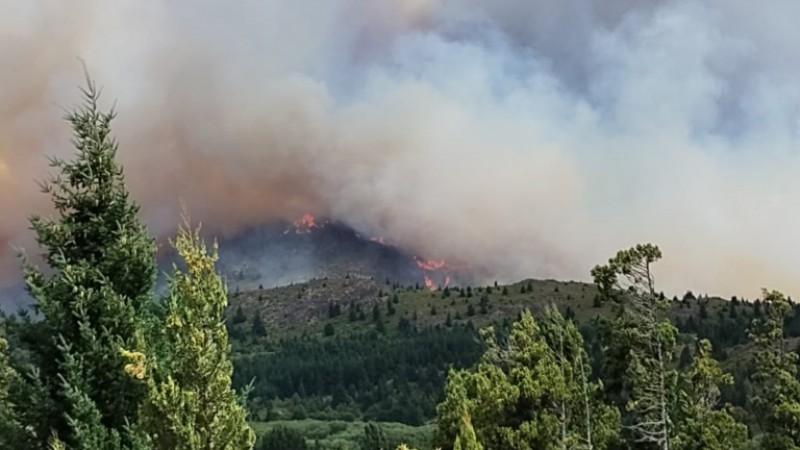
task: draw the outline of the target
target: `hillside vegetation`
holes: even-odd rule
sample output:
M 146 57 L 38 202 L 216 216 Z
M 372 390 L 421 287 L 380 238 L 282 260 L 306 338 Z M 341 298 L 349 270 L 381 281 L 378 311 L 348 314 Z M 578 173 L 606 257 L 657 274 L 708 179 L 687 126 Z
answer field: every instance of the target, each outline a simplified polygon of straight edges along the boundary
M 507 333 L 522 311 L 529 310 L 539 317 L 549 305 L 555 305 L 565 317 L 575 321 L 583 335 L 597 376 L 603 372 L 601 333 L 618 314 L 618 306 L 603 298 L 595 284 L 567 281 L 529 279 L 507 285 L 470 286 L 429 289 L 362 277 L 330 277 L 273 289 L 262 289 L 232 294 L 227 313 L 229 330 L 234 339 L 235 385 L 243 386 L 255 379 L 249 408 L 257 420 L 373 421 L 421 426 L 436 418 L 436 405 L 442 400 L 447 369 L 474 366 L 484 349 L 477 331 L 491 325 L 500 333 Z M 748 342 L 747 331 L 753 320 L 764 316 L 763 300 L 698 296 L 688 292 L 668 300 L 669 316 L 680 332 L 678 352 L 673 365 L 686 367 L 694 354 L 697 339 L 709 339 L 723 367 L 737 375 L 736 384 L 723 389 L 723 399 L 740 408 L 745 408 L 754 346 Z M 786 321 L 787 347 L 794 349 L 800 340 L 800 309 L 796 305 Z M 253 330 L 264 330 L 261 336 Z

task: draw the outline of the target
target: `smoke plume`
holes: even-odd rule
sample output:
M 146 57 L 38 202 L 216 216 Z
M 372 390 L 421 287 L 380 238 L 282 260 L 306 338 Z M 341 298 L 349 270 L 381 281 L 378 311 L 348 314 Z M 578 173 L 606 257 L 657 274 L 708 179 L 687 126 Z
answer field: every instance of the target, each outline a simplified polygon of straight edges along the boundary
M 603 1 L 579 0 L 325 0 L 215 2 L 210 0 L 116 1 L 11 0 L 0 3 L 0 247 L 0 271 L 6 283 L 19 279 L 10 243 L 32 247 L 25 217 L 32 212 L 47 212 L 47 201 L 34 182 L 47 176 L 46 155 L 70 156 L 69 129 L 60 117 L 78 98 L 82 58 L 103 89 L 107 106 L 117 101 L 116 131 L 129 184 L 155 234 L 172 234 L 182 202 L 211 232 L 225 236 L 272 219 L 291 219 L 307 212 L 347 222 L 364 233 L 382 237 L 426 257 L 458 260 L 502 281 L 529 276 L 586 279 L 590 268 L 619 249 L 644 240 L 660 244 L 666 256 L 659 268 L 659 284 L 666 290 L 755 295 L 762 286 L 799 292 L 800 272 L 797 231 L 800 227 L 800 83 L 800 2 L 775 0 L 767 6 L 744 0 Z

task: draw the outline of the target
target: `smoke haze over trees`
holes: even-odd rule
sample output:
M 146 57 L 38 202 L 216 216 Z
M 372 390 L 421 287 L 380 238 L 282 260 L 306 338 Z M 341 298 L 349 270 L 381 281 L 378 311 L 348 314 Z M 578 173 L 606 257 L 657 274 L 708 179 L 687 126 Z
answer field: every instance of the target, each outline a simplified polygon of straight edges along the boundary
M 797 254 L 784 250 L 800 223 L 795 194 L 800 191 L 798 143 L 800 56 L 799 4 L 786 0 L 765 6 L 743 1 L 535 1 L 353 0 L 237 3 L 228 6 L 212 2 L 83 2 L 80 8 L 60 2 L 14 0 L 0 4 L 0 244 L 31 245 L 25 217 L 33 210 L 49 212 L 33 180 L 45 178 L 44 155 L 66 156 L 68 132 L 60 123 L 57 108 L 74 103 L 81 74 L 75 57 L 82 57 L 103 86 L 106 102 L 119 98 L 117 130 L 129 184 L 156 235 L 170 235 L 182 200 L 209 233 L 226 236 L 275 218 L 292 219 L 305 212 L 330 217 L 419 253 L 462 261 L 490 279 L 510 280 L 530 276 L 586 279 L 591 263 L 632 241 L 655 241 L 666 251 L 660 285 L 666 290 L 753 295 L 761 285 L 797 291 L 800 267 Z M 12 250 L 0 252 L 0 284 L 18 280 Z

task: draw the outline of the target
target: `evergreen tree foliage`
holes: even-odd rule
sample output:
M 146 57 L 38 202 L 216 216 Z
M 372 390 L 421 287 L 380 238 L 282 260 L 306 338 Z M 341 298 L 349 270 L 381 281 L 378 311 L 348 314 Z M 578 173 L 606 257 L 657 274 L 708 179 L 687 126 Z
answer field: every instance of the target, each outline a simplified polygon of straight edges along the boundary
M 480 300 L 479 304 L 480 308 L 480 314 L 485 315 L 488 313 L 489 301 L 488 297 L 485 295 L 483 295 Z
M 445 399 L 438 409 L 438 443 L 445 448 L 451 448 L 459 435 L 465 411 L 472 418 L 477 442 L 488 449 L 514 449 L 607 448 L 618 428 L 619 414 L 597 398 L 601 390 L 588 382 L 588 362 L 579 332 L 554 311 L 546 326 L 540 327 L 529 312 L 524 312 L 520 320 L 514 324 L 506 346 L 496 343 L 494 330 L 488 329 L 482 332 L 487 349 L 475 370 L 450 371 L 445 391 Z
M 49 269 L 42 271 L 24 259 L 24 280 L 42 320 L 32 327 L 35 333 L 26 339 L 33 370 L 25 370 L 28 382 L 20 391 L 26 403 L 19 413 L 20 420 L 31 429 L 36 441 L 30 448 L 45 448 L 52 433 L 70 449 L 111 448 L 118 443 L 134 445 L 125 428 L 134 420 L 144 391 L 121 370 L 125 362 L 118 349 L 133 345 L 146 326 L 155 274 L 154 242 L 137 216 L 139 208 L 130 198 L 125 186 L 122 169 L 115 161 L 117 145 L 111 135 L 111 124 L 115 112 L 100 112 L 99 92 L 92 81 L 88 79 L 82 105 L 65 117 L 73 128 L 73 142 L 78 152 L 73 160 L 52 159 L 51 165 L 57 173 L 41 186 L 50 197 L 55 211 L 55 218 L 31 217 L 31 224 Z
M 627 348 L 627 355 L 616 353 L 608 359 L 626 357 L 625 379 L 630 390 L 626 408 L 631 414 L 631 423 L 626 426 L 635 441 L 644 448 L 670 449 L 674 424 L 671 414 L 673 409 L 677 372 L 670 367 L 677 338 L 677 330 L 665 316 L 670 302 L 656 293 L 654 275 L 650 267 L 662 256 L 659 248 L 651 244 L 640 244 L 630 249 L 621 251 L 605 265 L 595 267 L 591 272 L 602 295 L 616 301 L 624 309 L 614 324 L 617 348 Z
M 234 347 L 247 344 L 248 350 L 235 359 L 234 386 L 238 389 L 244 388 L 254 379 L 251 410 L 256 414 L 263 411 L 263 404 L 274 400 L 286 403 L 291 413 L 304 406 L 308 415 L 317 412 L 317 418 L 336 418 L 353 421 L 353 413 L 367 420 L 420 425 L 435 417 L 436 406 L 442 399 L 446 372 L 449 367 L 461 368 L 472 366 L 478 359 L 482 351 L 473 331 L 465 327 L 441 328 L 426 327 L 419 330 L 409 322 L 403 332 L 396 333 L 394 326 L 387 326 L 385 335 L 378 334 L 370 329 L 359 332 L 340 332 L 337 325 L 335 340 L 320 336 L 301 336 L 285 337 L 279 347 L 272 347 L 266 342 L 257 344 L 248 339 L 235 343 Z M 331 398 L 340 398 L 342 403 L 324 411 L 318 409 Z M 304 379 L 304 393 L 299 392 L 298 383 Z M 256 348 L 271 348 L 271 351 L 257 351 Z M 347 395 L 341 395 L 341 387 L 345 388 Z
M 712 347 L 708 340 L 701 340 L 698 344 L 698 351 L 688 371 L 683 375 L 679 400 L 679 419 L 672 448 L 679 450 L 733 450 L 746 448 L 748 436 L 747 427 L 736 420 L 727 410 L 720 407 L 721 388 L 733 384 L 733 376 L 724 372 L 719 363 L 711 357 Z
M 254 336 L 259 337 L 266 337 L 267 333 L 266 327 L 262 318 L 260 311 L 257 311 L 253 319 L 252 324 L 252 331 Z
M 468 413 L 464 412 L 462 416 L 459 431 L 453 446 L 453 450 L 483 450 L 483 448 L 478 441 Z
M 302 434 L 295 430 L 284 426 L 280 426 L 271 430 L 262 437 L 256 447 L 257 450 L 308 450 L 309 446 Z
M 8 353 L 8 342 L 0 336 L 0 448 L 8 449 L 23 448 L 26 444 L 26 438 L 23 427 L 18 418 L 15 412 L 15 405 L 9 395 L 11 390 L 19 387 L 21 382 L 21 378 L 14 368 L 11 366 Z
M 351 302 L 348 308 L 348 321 L 350 322 L 354 322 L 359 319 L 358 318 L 356 310 L 356 308 L 353 302 Z
M 763 301 L 764 317 L 755 321 L 750 331 L 751 340 L 757 348 L 754 360 L 755 371 L 752 377 L 756 387 L 752 402 L 763 433 L 762 447 L 766 450 L 800 449 L 800 382 L 798 378 L 798 355 L 786 348 L 784 337 L 784 322 L 791 312 L 791 306 L 784 295 L 776 291 L 765 291 Z
M 218 255 L 216 246 L 209 252 L 199 235 L 199 230 L 191 230 L 185 222 L 172 244 L 185 263 L 187 271 L 183 272 L 175 268 L 171 277 L 165 328 L 163 338 L 171 352 L 165 361 L 149 360 L 144 352 L 124 352 L 131 362 L 124 369 L 134 380 L 142 380 L 149 390 L 141 410 L 141 425 L 152 440 L 154 448 L 166 450 L 196 450 L 207 449 L 236 450 L 253 448 L 255 435 L 246 422 L 246 414 L 239 397 L 231 387 L 232 366 L 227 331 L 224 325 L 223 316 L 227 301 L 226 287 L 214 268 Z
M 364 428 L 364 434 L 361 445 L 361 450 L 384 450 L 389 448 L 388 442 L 383 430 L 380 425 L 370 421 Z
M 682 370 L 688 369 L 691 364 L 692 364 L 693 360 L 692 353 L 688 345 L 684 345 L 679 357 L 678 368 Z
M 547 345 L 557 364 L 564 383 L 565 394 L 558 402 L 556 408 L 561 436 L 561 448 L 590 449 L 609 448 L 617 441 L 620 423 L 620 415 L 617 409 L 604 403 L 602 383 L 590 382 L 591 367 L 589 357 L 585 349 L 583 338 L 572 320 L 561 315 L 555 306 L 546 307 L 540 323 Z
M 246 322 L 247 317 L 246 316 L 241 306 L 242 305 L 238 305 L 232 320 L 234 325 L 239 324 Z

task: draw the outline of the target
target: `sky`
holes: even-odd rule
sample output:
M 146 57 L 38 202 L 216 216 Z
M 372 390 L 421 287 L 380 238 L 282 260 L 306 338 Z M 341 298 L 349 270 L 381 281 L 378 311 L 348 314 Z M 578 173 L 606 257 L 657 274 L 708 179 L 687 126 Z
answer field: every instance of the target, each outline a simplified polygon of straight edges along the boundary
M 57 0 L 9 0 L 0 6 L 0 286 L 20 280 L 12 244 L 37 252 L 26 222 L 31 213 L 49 214 L 48 202 L 35 183 L 47 177 L 47 156 L 71 157 L 70 131 L 62 115 L 80 100 L 81 59 L 103 90 L 104 107 L 115 105 L 118 116 L 114 124 L 127 181 L 154 235 L 172 235 L 183 204 L 208 232 L 225 237 L 271 220 L 295 218 L 307 212 L 348 223 L 368 236 L 378 236 L 424 257 L 466 263 L 487 280 L 513 281 L 525 277 L 588 280 L 590 269 L 619 250 L 643 241 L 659 244 L 665 256 L 657 268 L 658 285 L 669 293 L 708 293 L 754 297 L 765 287 L 800 293 L 800 208 L 796 207 L 800 189 L 800 31 L 800 2 L 777 0 L 765 4 L 741 0 L 605 0 L 406 0 L 250 1 L 170 0 L 65 3 Z

